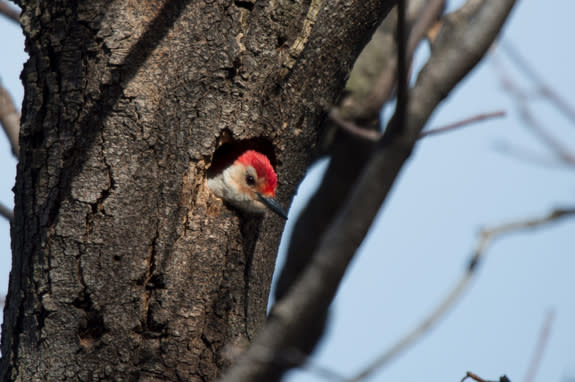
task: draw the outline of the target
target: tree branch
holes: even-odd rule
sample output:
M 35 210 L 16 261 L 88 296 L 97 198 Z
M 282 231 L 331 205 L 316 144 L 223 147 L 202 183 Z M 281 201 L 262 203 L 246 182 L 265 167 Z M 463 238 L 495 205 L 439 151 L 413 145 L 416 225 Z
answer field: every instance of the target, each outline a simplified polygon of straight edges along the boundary
M 567 100 L 560 96 L 551 86 L 547 85 L 543 78 L 528 63 L 526 59 L 514 46 L 514 45 L 506 41 L 502 41 L 501 46 L 503 50 L 516 65 L 538 88 L 541 95 L 543 95 L 569 119 L 575 124 L 575 108 L 567 102 Z
M 503 141 L 499 142 L 496 142 L 495 150 L 503 154 L 513 157 L 518 160 L 524 161 L 541 166 L 558 168 L 564 166 L 571 168 L 571 164 L 564 161 L 561 161 L 554 158 L 545 157 L 527 148 L 518 145 L 514 143 L 513 144 Z
M 4 15 L 5 16 L 11 20 L 19 24 L 20 12 L 19 10 L 9 5 L 8 2 L 4 1 L 5 0 L 0 0 L 0 14 Z
M 407 0 L 399 0 L 397 8 L 398 10 L 398 16 L 397 31 L 396 35 L 397 43 L 397 96 L 396 110 L 398 123 L 394 126 L 398 126 L 396 131 L 386 130 L 382 138 L 383 140 L 388 133 L 393 139 L 393 136 L 400 133 L 405 130 L 406 126 L 408 101 L 409 81 L 409 63 L 407 55 L 407 44 L 406 31 L 407 27 L 406 16 Z
M 506 69 L 502 61 L 495 55 L 492 61 L 495 66 L 496 70 L 504 89 L 509 93 L 511 97 L 515 102 L 520 116 L 532 133 L 538 137 L 560 160 L 567 164 L 571 165 L 575 165 L 575 154 L 558 139 L 544 126 L 540 123 L 531 111 L 527 102 L 527 96 L 524 91 L 519 88 Z
M 405 336 L 392 346 L 355 377 L 351 378 L 348 382 L 357 382 L 366 378 L 389 363 L 390 361 L 416 342 L 444 317 L 447 312 L 452 308 L 459 298 L 466 290 L 472 280 L 475 276 L 478 265 L 484 256 L 488 245 L 496 238 L 500 235 L 507 234 L 521 229 L 534 228 L 556 221 L 567 216 L 575 214 L 575 209 L 558 209 L 543 217 L 528 219 L 506 224 L 482 231 L 479 239 L 466 271 L 461 278 L 437 307 L 421 322 L 417 325 Z M 545 345 L 539 345 L 538 348 L 542 348 Z M 538 363 L 535 360 L 532 365 Z
M 369 121 L 377 119 L 379 112 L 390 97 L 395 82 L 398 69 L 398 54 L 390 60 L 385 70 L 383 70 L 375 81 L 375 84 L 369 94 L 361 105 L 356 105 L 356 109 L 352 115 L 352 119 L 363 121 Z M 427 32 L 441 15 L 445 4 L 445 0 L 433 0 L 428 2 L 423 9 L 419 18 L 416 19 L 414 26 L 410 31 L 405 54 L 406 68 L 410 65 L 413 56 L 418 45 L 425 37 Z
M 369 366 L 352 378 L 347 382 L 358 382 L 366 378 L 380 370 L 396 357 L 420 339 L 434 326 L 436 325 L 455 304 L 468 286 L 473 277 L 473 270 L 468 270 L 446 297 L 428 316 L 395 344 L 373 361 Z
M 19 154 L 19 149 L 18 138 L 20 126 L 19 124 L 20 118 L 12 99 L 6 89 L 0 84 L 0 123 L 10 142 L 13 155 L 18 158 Z
M 13 215 L 13 211 L 2 203 L 0 201 L 0 216 L 2 216 L 7 219 L 7 220 L 12 221 L 14 216 Z
M 505 116 L 506 114 L 504 110 L 501 110 L 492 112 L 479 114 L 453 123 L 421 132 L 419 137 L 420 139 L 426 137 L 444 133 L 456 129 L 467 126 L 473 123 L 480 122 L 484 121 L 488 119 L 496 118 Z
M 461 9 L 448 17 L 449 28 L 439 35 L 429 61 L 419 74 L 408 109 L 406 134 L 400 136 L 382 150 L 376 150 L 360 177 L 357 184 L 345 206 L 323 236 L 310 264 L 290 288 L 286 296 L 277 302 L 271 310 L 268 322 L 255 340 L 254 344 L 228 372 L 221 380 L 227 382 L 270 381 L 269 375 L 277 375 L 277 365 L 259 362 L 256 349 L 265 349 L 272 354 L 280 353 L 283 349 L 298 348 L 300 343 L 307 340 L 307 332 L 318 316 L 324 316 L 336 292 L 347 267 L 367 233 L 380 207 L 385 200 L 403 165 L 409 157 L 421 131 L 434 109 L 466 74 L 475 66 L 493 42 L 514 4 L 514 0 L 487 0 L 479 2 L 470 0 Z
M 468 378 L 469 378 L 477 382 L 494 382 L 496 381 L 492 381 L 486 380 L 473 373 L 469 371 L 465 374 L 467 375 L 461 379 L 461 382 L 463 382 Z M 510 382 L 509 378 L 506 378 L 508 377 L 504 375 L 502 376 L 501 376 L 498 382 Z
M 324 132 L 320 152 L 329 152 L 331 159 L 320 185 L 300 215 L 292 233 L 286 256 L 286 260 L 277 279 L 275 291 L 276 300 L 282 299 L 289 287 L 299 276 L 309 263 L 321 237 L 347 199 L 368 159 L 376 143 L 380 138 L 379 121 L 374 121 L 369 128 L 359 128 L 351 119 L 359 105 L 363 104 L 367 95 L 378 86 L 374 80 L 385 71 L 389 71 L 389 62 L 397 58 L 394 34 L 397 27 L 397 12 L 392 11 L 379 26 L 369 42 L 356 61 L 346 87 L 349 94 L 339 106 L 331 109 L 330 118 L 325 121 L 321 129 Z M 422 14 L 426 14 L 428 2 L 424 0 L 410 0 L 408 10 L 408 23 L 420 25 Z M 395 68 L 390 71 L 391 78 L 395 75 Z M 318 323 L 317 331 L 321 331 L 323 327 Z M 346 124 L 350 127 L 346 129 L 339 128 Z
M 555 315 L 553 310 L 549 310 L 546 315 L 538 337 L 538 340 L 534 352 L 533 357 L 531 362 L 524 382 L 533 382 L 535 379 L 535 377 L 541 363 L 542 358 L 545 351 L 551 329 Z
M 486 121 L 484 120 L 505 116 L 507 113 L 503 110 L 493 112 L 483 113 L 458 121 L 442 126 L 425 131 L 422 131 L 419 136 L 419 139 L 444 133 L 479 122 Z M 381 133 L 376 131 L 361 127 L 349 120 L 343 118 L 339 112 L 339 110 L 334 108 L 329 112 L 329 118 L 339 126 L 351 134 L 366 140 L 374 142 L 378 141 L 381 137 Z

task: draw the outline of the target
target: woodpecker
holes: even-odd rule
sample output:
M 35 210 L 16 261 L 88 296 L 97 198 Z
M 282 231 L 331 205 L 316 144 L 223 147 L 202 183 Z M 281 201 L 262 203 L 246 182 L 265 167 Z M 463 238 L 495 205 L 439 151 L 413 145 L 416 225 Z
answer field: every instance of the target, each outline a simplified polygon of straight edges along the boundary
M 287 215 L 279 204 L 274 198 L 277 185 L 277 176 L 268 158 L 263 154 L 253 150 L 249 150 L 242 153 L 233 163 L 211 177 L 208 178 L 207 183 L 210 190 L 218 197 L 238 208 L 245 211 L 255 213 L 262 213 L 269 209 L 283 218 L 287 220 Z

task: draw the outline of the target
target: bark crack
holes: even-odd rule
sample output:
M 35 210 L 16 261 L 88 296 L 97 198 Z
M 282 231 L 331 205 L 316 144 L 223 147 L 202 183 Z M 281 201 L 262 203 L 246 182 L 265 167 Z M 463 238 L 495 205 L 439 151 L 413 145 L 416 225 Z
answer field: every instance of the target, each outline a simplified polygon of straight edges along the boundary
M 87 347 L 92 345 L 99 341 L 102 336 L 109 331 L 105 325 L 103 315 L 101 311 L 94 302 L 88 289 L 89 288 L 84 278 L 84 274 L 80 257 L 77 261 L 78 280 L 83 288 L 76 299 L 72 303 L 72 305 L 83 312 L 84 314 L 78 326 L 78 335 L 81 347 Z
M 148 265 L 146 274 L 143 282 L 145 291 L 144 296 L 144 312 L 145 320 L 142 334 L 149 337 L 158 337 L 162 335 L 164 327 L 164 325 L 157 323 L 154 319 L 152 310 L 150 306 L 150 302 L 152 298 L 152 294 L 155 289 L 161 289 L 165 287 L 163 278 L 155 273 L 157 258 L 157 247 L 160 234 L 157 223 L 156 224 L 154 235 L 149 246 L 149 255 L 146 260 Z

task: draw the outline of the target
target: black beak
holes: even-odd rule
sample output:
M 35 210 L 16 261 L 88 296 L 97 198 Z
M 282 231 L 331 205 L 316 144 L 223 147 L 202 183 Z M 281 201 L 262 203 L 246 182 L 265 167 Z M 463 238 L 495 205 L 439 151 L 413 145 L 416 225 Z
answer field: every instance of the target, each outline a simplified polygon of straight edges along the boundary
M 287 220 L 288 218 L 287 214 L 284 211 L 279 202 L 272 198 L 267 198 L 262 195 L 259 193 L 257 193 L 258 198 L 265 206 L 278 215 Z

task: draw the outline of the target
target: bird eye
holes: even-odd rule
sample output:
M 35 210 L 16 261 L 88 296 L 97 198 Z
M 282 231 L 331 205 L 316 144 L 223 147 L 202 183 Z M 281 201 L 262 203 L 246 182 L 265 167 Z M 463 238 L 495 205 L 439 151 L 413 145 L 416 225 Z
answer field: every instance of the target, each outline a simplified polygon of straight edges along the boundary
M 250 186 L 256 185 L 255 184 L 255 180 L 253 176 L 249 174 L 247 174 L 245 179 L 247 184 Z

